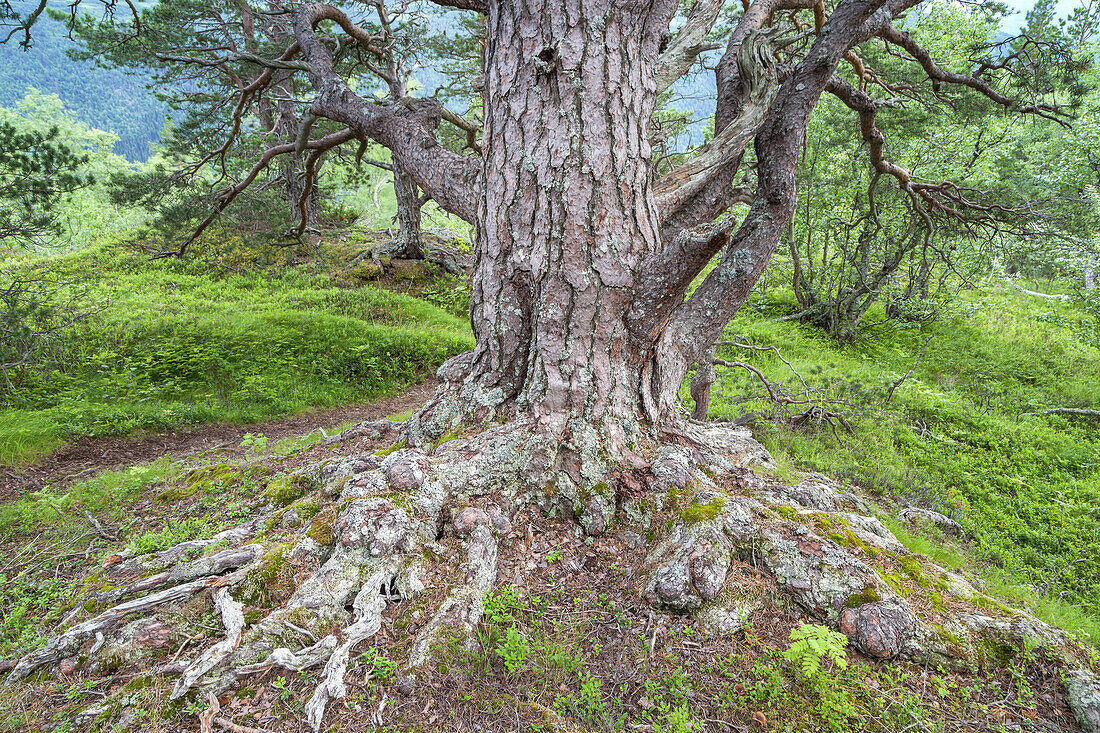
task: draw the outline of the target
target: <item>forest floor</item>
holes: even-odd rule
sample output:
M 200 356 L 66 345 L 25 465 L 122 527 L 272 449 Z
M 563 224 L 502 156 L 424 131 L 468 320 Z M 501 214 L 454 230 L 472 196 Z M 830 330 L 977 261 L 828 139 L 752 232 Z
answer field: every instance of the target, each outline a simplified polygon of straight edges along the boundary
M 164 457 L 183 459 L 199 454 L 212 457 L 242 455 L 249 449 L 240 445 L 246 435 L 259 436 L 272 443 L 291 437 L 299 437 L 319 431 L 330 433 L 347 424 L 377 419 L 413 410 L 425 403 L 435 391 L 436 379 L 431 377 L 394 395 L 367 402 L 330 408 L 313 409 L 289 417 L 252 424 L 205 424 L 143 437 L 84 437 L 64 446 L 37 463 L 25 468 L 0 469 L 0 501 L 9 500 L 27 492 L 41 489 L 48 485 L 58 489 L 65 489 L 75 481 L 106 469 L 118 471 L 130 466 L 153 462 Z
M 397 674 L 416 632 L 450 589 L 463 582 L 463 547 L 455 536 L 443 537 L 431 554 L 422 595 L 388 603 L 379 633 L 356 648 L 347 673 L 348 696 L 330 706 L 324 731 L 512 731 L 672 733 L 783 731 L 1078 731 L 1065 702 L 1059 665 L 1041 650 L 999 648 L 971 670 L 950 670 L 874 661 L 849 648 L 845 666 L 822 660 L 827 675 L 807 680 L 788 656 L 792 630 L 814 619 L 784 598 L 773 576 L 744 559 L 735 561 L 736 595 L 748 616 L 736 634 L 721 634 L 691 616 L 653 608 L 643 595 L 648 543 L 644 528 L 621 522 L 600 538 L 585 537 L 572 522 L 528 508 L 515 513 L 472 649 L 447 636 L 431 669 L 411 686 Z M 25 523 L 9 524 L 0 551 L 0 572 L 13 580 L 0 590 L 0 676 L 22 652 L 40 645 L 43 633 L 102 586 L 122 552 L 153 553 L 255 517 L 267 516 L 259 540 L 276 556 L 300 527 L 324 533 L 342 504 L 319 487 L 285 496 L 285 477 L 325 461 L 394 450 L 379 440 L 353 436 L 328 441 L 315 434 L 221 454 L 205 453 L 113 471 L 74 484 L 70 491 L 96 520 L 31 497 L 7 503 L 27 508 Z M 249 676 L 213 700 L 199 696 L 168 700 L 176 676 L 160 671 L 193 656 L 220 634 L 220 621 L 209 593 L 201 593 L 148 621 L 115 659 L 82 667 L 70 658 L 48 674 L 0 691 L 0 731 L 76 730 L 304 732 L 303 705 L 319 678 L 319 668 L 295 673 L 277 669 Z M 296 582 L 289 569 L 239 592 L 248 619 L 286 601 Z M 425 396 L 424 384 L 373 406 L 376 414 L 399 409 Z M 898 581 L 917 603 L 920 579 Z

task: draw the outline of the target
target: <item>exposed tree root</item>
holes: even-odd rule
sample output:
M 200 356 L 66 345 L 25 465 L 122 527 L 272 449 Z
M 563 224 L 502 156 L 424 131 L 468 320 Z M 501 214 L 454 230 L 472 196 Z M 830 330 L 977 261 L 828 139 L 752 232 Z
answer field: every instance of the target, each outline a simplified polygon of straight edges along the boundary
M 424 553 L 449 554 L 441 542 L 461 548 L 456 573 L 443 577 L 447 592 L 412 639 L 401 673 L 405 679 L 433 673 L 430 664 L 444 643 L 444 635 L 472 646 L 486 595 L 498 580 L 498 556 L 523 538 L 512 519 L 532 509 L 576 523 L 590 537 L 627 525 L 655 536 L 638 567 L 639 591 L 652 606 L 692 615 L 718 633 L 733 631 L 745 620 L 748 589 L 765 576 L 773 589 L 815 618 L 844 632 L 852 645 L 868 656 L 957 667 L 971 665 L 986 642 L 1039 645 L 1072 670 L 1084 665 L 1066 634 L 982 596 L 960 577 L 918 560 L 853 496 L 817 474 L 792 487 L 762 478 L 749 467 L 771 460 L 746 430 L 723 424 L 688 423 L 674 442 L 643 435 L 621 457 L 608 458 L 596 436 L 581 433 L 567 444 L 540 437 L 536 429 L 508 424 L 422 449 L 396 446 L 384 455 L 365 453 L 316 467 L 323 494 L 338 497 L 277 556 L 297 578 L 289 599 L 254 622 L 246 621 L 244 594 L 272 567 L 274 550 L 255 544 L 216 550 L 210 543 L 186 543 L 162 553 L 126 559 L 107 569 L 116 576 L 147 575 L 109 591 L 91 592 L 90 601 L 119 604 L 81 623 L 75 610 L 57 637 L 19 660 L 6 681 L 10 685 L 65 658 L 92 660 L 125 619 L 185 600 L 209 588 L 225 634 L 186 662 L 171 696 L 223 691 L 243 677 L 276 668 L 298 670 L 324 666 L 304 712 L 313 731 L 321 730 L 329 703 L 347 696 L 345 678 L 355 648 L 379 632 L 388 603 L 411 601 L 424 590 Z M 952 597 L 952 614 L 930 613 L 886 578 L 889 572 Z M 421 425 L 365 424 L 343 434 L 344 441 L 388 435 L 413 444 L 412 434 L 431 435 Z M 253 521 L 220 537 L 242 543 L 255 536 L 259 525 Z M 184 562 L 194 552 L 212 553 Z

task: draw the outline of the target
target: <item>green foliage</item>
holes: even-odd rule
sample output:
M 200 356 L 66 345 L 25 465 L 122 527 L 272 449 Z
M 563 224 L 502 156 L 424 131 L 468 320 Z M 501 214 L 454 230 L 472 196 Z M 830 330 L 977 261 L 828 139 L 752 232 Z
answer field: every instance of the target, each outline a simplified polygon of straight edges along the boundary
M 18 500 L 6 502 L 0 506 L 0 535 L 28 531 L 34 527 L 61 521 L 85 521 L 78 509 L 118 518 L 124 508 L 134 503 L 145 487 L 174 475 L 180 470 L 169 458 L 163 458 L 153 463 L 131 467 L 118 471 L 103 471 L 93 478 L 75 483 L 64 491 L 45 489 L 24 494 Z
M 92 183 L 92 179 L 79 171 L 89 160 L 88 156 L 63 139 L 60 128 L 55 124 L 49 126 L 39 125 L 21 115 L 4 111 L 0 116 L 0 247 L 27 246 L 41 235 L 61 232 L 59 205 L 65 196 Z
M 513 625 L 508 627 L 503 642 L 493 650 L 501 657 L 509 673 L 514 673 L 522 669 L 531 654 L 530 641 Z
M 189 518 L 176 522 L 167 524 L 163 529 L 146 533 L 131 540 L 127 546 L 137 554 L 142 554 L 164 550 L 182 542 L 204 538 L 214 534 L 224 528 L 221 523 L 206 517 Z
M 33 583 L 20 574 L 10 579 L 0 572 L 0 606 L 6 610 L 0 617 L 0 654 L 7 656 L 14 650 L 24 651 L 36 647 L 45 642 L 45 630 L 61 618 L 61 609 L 68 597 L 68 590 L 63 580 L 53 578 Z
M 392 681 L 397 671 L 400 667 L 400 663 L 391 659 L 375 647 L 369 647 L 360 657 L 361 662 L 367 667 L 370 680 L 379 684 L 386 684 Z
M 467 324 L 419 300 L 368 287 L 350 290 L 333 287 L 327 277 L 288 269 L 241 268 L 241 272 L 212 277 L 203 261 L 151 261 L 123 245 L 103 245 L 66 256 L 28 260 L 19 271 L 52 280 L 55 300 L 99 309 L 69 329 L 56 341 L 58 357 L 25 375 L 15 391 L 0 395 L 0 457 L 11 463 L 29 461 L 45 447 L 74 437 L 126 434 L 140 429 L 159 430 L 214 420 L 252 422 L 305 409 L 364 400 L 400 389 L 471 345 Z
M 848 664 L 845 649 L 847 642 L 845 635 L 820 625 L 802 623 L 790 631 L 790 637 L 793 643 L 783 655 L 793 663 L 805 680 L 812 681 L 823 673 L 823 662 L 830 662 L 838 669 L 846 669 Z
M 840 346 L 813 327 L 767 321 L 790 298 L 790 291 L 774 289 L 754 296 L 727 330 L 743 341 L 777 347 L 810 384 L 846 401 L 855 432 L 833 436 L 762 421 L 754 431 L 781 465 L 831 474 L 871 492 L 936 508 L 961 522 L 973 540 L 956 547 L 943 535 L 920 536 L 910 528 L 894 527 L 911 548 L 948 567 L 964 567 L 986 577 L 1001 598 L 1096 636 L 1100 621 L 1088 608 L 1100 601 L 1100 546 L 1092 510 L 1100 501 L 1100 422 L 1057 416 L 1019 416 L 1046 406 L 1100 406 L 1100 384 L 1094 377 L 1100 349 L 1089 340 L 1093 318 L 1073 301 L 1045 301 L 1010 290 L 992 288 L 962 292 L 933 323 L 917 327 L 879 327 L 873 337 Z M 740 370 L 721 370 L 712 394 L 711 418 L 731 419 L 750 410 L 768 415 L 776 408 L 765 400 L 744 400 L 758 387 Z M 791 383 L 793 374 L 772 352 L 744 353 L 729 347 L 724 358 L 749 361 L 774 383 Z M 887 409 L 881 405 L 887 389 L 911 368 L 928 335 L 934 335 L 921 363 L 897 390 Z M 1044 579 L 1033 589 L 1019 588 L 1022 569 Z
M 789 632 L 792 643 L 783 656 L 794 664 L 801 678 L 813 688 L 817 698 L 817 712 L 834 733 L 847 730 L 849 718 L 856 717 L 859 713 L 847 689 L 830 674 L 825 664 L 830 663 L 833 670 L 844 671 L 849 666 L 845 650 L 847 639 L 843 634 L 819 625 L 803 623 Z

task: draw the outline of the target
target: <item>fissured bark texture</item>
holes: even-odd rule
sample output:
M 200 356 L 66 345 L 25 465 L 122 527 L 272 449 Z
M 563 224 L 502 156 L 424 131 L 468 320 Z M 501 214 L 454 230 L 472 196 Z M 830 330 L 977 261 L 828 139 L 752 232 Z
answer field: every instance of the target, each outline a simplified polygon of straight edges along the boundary
M 642 261 L 660 248 L 660 225 L 652 191 L 648 123 L 657 100 L 654 72 L 663 30 L 667 31 L 671 3 L 627 3 L 610 0 L 528 0 L 489 3 L 484 142 L 484 191 L 477 232 L 472 321 L 477 340 L 472 375 L 489 394 L 524 411 L 552 432 L 563 434 L 572 418 L 606 426 L 638 422 L 642 367 L 652 345 L 632 338 L 625 319 Z

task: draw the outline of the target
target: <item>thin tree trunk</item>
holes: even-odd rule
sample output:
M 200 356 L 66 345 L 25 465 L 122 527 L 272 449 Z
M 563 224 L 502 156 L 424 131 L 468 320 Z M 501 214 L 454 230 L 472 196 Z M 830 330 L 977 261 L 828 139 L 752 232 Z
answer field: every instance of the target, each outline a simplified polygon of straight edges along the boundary
M 399 224 L 398 242 L 395 254 L 401 257 L 411 259 L 424 259 L 425 253 L 422 242 L 421 223 L 421 206 L 418 189 L 412 178 L 400 163 L 395 160 L 393 166 L 394 189 L 397 206 L 397 216 Z

